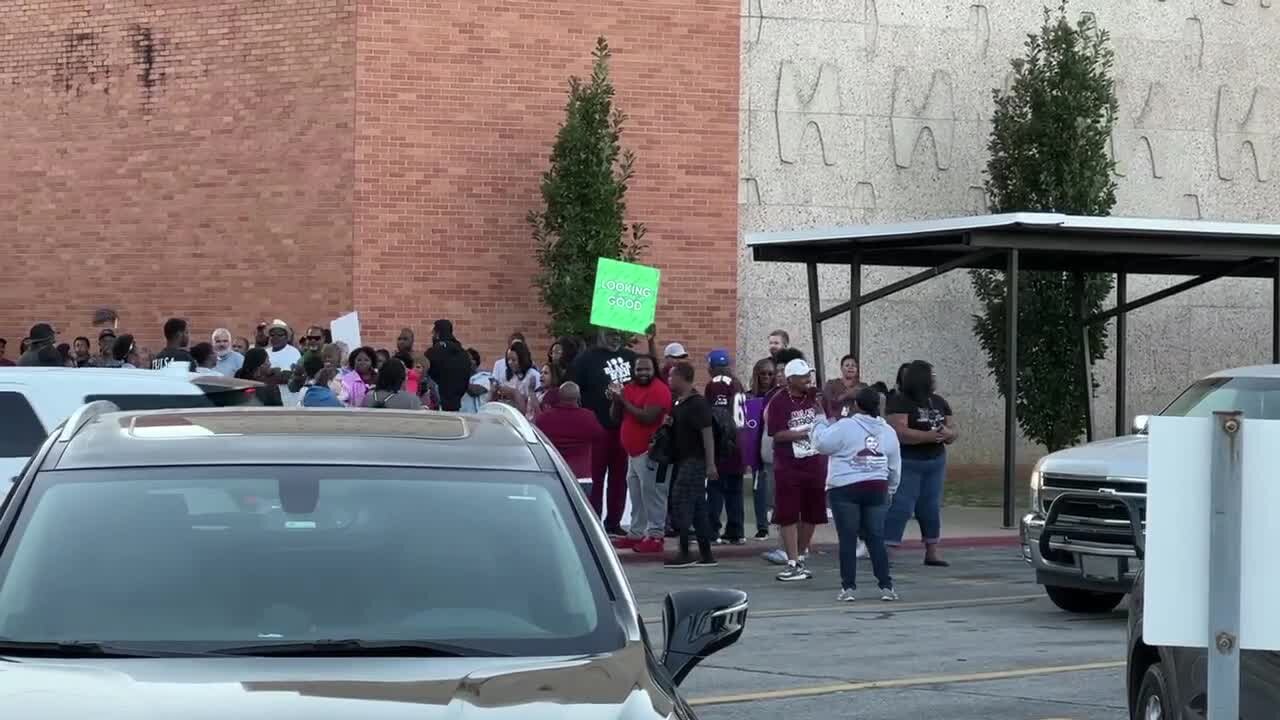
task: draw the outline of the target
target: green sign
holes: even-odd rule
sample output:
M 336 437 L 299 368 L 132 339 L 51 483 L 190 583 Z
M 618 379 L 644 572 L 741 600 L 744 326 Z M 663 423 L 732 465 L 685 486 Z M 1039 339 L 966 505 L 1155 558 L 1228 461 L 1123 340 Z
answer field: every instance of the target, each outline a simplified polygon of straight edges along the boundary
M 593 325 L 644 334 L 655 319 L 660 276 L 660 269 L 603 258 L 599 258 L 590 319 Z

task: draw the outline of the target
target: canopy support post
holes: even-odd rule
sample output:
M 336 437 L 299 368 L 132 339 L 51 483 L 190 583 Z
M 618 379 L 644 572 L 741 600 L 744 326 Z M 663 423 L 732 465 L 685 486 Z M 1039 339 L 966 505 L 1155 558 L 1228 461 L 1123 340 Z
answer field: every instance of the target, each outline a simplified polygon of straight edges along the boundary
M 1005 309 L 1006 313 L 1006 335 L 1005 412 L 1005 423 L 1003 485 L 1003 523 L 1006 528 L 1015 527 L 1015 516 L 1014 478 L 1016 470 L 1018 428 L 1016 410 L 1017 395 L 1018 341 L 1018 300 L 1019 250 L 1010 248 L 1007 255 L 1007 267 L 1005 275 L 1006 289 Z
M 861 342 L 860 334 L 861 316 L 861 303 L 853 302 L 850 308 L 849 331 L 849 354 L 853 355 L 861 367 L 862 359 L 860 350 Z M 860 253 L 855 252 L 850 268 L 850 300 L 860 299 L 862 284 L 862 263 Z
M 1090 337 L 1091 326 L 1083 320 L 1088 316 L 1085 273 L 1075 272 L 1073 276 L 1074 290 L 1076 305 L 1076 317 L 1079 327 L 1081 345 L 1080 350 L 1083 384 L 1081 390 L 1085 415 L 1085 434 L 1086 442 L 1091 442 L 1095 439 L 1094 426 L 1092 372 Z
M 1115 436 L 1119 437 L 1129 433 L 1130 427 L 1127 411 L 1127 380 L 1126 357 L 1127 313 L 1123 312 L 1116 315 L 1115 360 Z M 1127 301 L 1127 273 L 1121 271 L 1116 274 L 1115 290 L 1117 307 L 1124 307 Z
M 818 267 L 816 263 L 807 263 L 807 273 L 811 331 L 813 344 L 812 363 L 820 388 L 824 378 L 822 323 L 819 290 Z

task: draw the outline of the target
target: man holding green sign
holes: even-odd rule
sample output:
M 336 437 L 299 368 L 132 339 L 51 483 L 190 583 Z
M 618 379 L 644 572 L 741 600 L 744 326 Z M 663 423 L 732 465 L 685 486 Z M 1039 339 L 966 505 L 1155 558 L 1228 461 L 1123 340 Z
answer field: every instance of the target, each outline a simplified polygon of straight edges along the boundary
M 643 334 L 655 321 L 660 275 L 660 269 L 604 258 L 599 258 L 590 321 L 593 325 L 621 330 L 632 333 Z

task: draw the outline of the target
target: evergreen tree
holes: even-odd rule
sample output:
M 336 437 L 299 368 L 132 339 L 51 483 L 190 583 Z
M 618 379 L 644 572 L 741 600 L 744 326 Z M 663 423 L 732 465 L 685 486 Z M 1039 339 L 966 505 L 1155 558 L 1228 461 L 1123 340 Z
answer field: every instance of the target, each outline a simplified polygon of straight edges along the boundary
M 1007 92 L 996 90 L 986 187 L 994 212 L 1037 211 L 1084 215 L 1108 215 L 1115 202 L 1114 162 L 1108 150 L 1117 105 L 1111 73 L 1114 60 L 1108 37 L 1087 14 L 1075 26 L 1067 21 L 1064 1 L 1055 16 L 1047 7 L 1041 32 L 1028 36 L 1025 57 L 1013 60 L 1014 81 Z M 1052 451 L 1074 444 L 1084 433 L 1086 406 L 1081 387 L 1083 381 L 1082 332 L 1078 324 L 1079 302 L 1077 275 L 1065 272 L 1021 272 L 1019 279 L 1019 351 L 1017 417 L 1025 435 Z M 1007 364 L 1005 334 L 1005 273 L 993 270 L 974 270 L 970 279 L 984 311 L 974 317 L 974 328 L 1002 395 Z M 1112 274 L 1085 274 L 1083 288 L 1085 313 L 1098 313 L 1113 287 Z M 1090 328 L 1090 362 L 1105 357 L 1107 337 L 1105 323 Z
M 591 77 L 585 82 L 576 76 L 570 79 L 566 118 L 556 137 L 549 168 L 542 176 L 541 189 L 546 209 L 529 213 L 540 271 L 535 280 L 551 318 L 548 329 L 552 336 L 588 334 L 597 259 L 603 257 L 633 262 L 644 248 L 644 224 L 627 224 L 625 196 L 633 171 L 635 155 L 622 149 L 620 141 L 626 116 L 613 106 L 615 91 L 610 76 L 610 50 L 605 37 L 597 40 Z

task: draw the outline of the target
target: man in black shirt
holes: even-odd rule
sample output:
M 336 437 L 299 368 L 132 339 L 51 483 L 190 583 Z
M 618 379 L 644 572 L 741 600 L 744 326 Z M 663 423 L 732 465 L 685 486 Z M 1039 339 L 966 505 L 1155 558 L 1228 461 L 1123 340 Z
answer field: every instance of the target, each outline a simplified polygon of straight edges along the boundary
M 461 410 L 462 398 L 466 394 L 472 372 L 472 359 L 455 336 L 452 321 L 445 319 L 439 319 L 433 324 L 432 346 L 428 351 L 426 357 L 429 364 L 428 375 L 437 385 L 442 410 L 456 412 Z
M 572 366 L 572 376 L 581 389 L 581 406 L 594 412 L 605 431 L 605 439 L 592 457 L 592 485 L 590 500 L 594 509 L 604 520 L 606 531 L 614 537 L 626 536 L 620 524 L 627 500 L 627 454 L 620 440 L 620 420 L 612 416 L 613 395 L 621 392 L 621 386 L 630 382 L 636 354 L 624 347 L 621 332 L 601 327 L 594 347 L 578 355 Z M 608 481 L 606 502 L 606 477 Z
M 689 363 L 679 363 L 671 369 L 670 384 L 676 402 L 670 419 L 675 447 L 676 469 L 671 491 L 672 525 L 679 533 L 679 550 L 677 556 L 666 561 L 665 566 L 669 568 L 717 565 L 711 553 L 713 533 L 706 500 L 706 483 L 718 481 L 711 406 L 694 388 L 695 369 Z M 690 551 L 690 528 L 695 531 L 700 556 L 695 560 Z
M 163 330 L 166 342 L 166 348 L 152 357 L 151 365 L 153 370 L 164 370 L 175 364 L 180 365 L 185 364 L 187 371 L 194 372 L 198 369 L 195 359 L 186 349 L 189 343 L 189 334 L 187 321 L 179 318 L 170 318 L 164 325 Z

